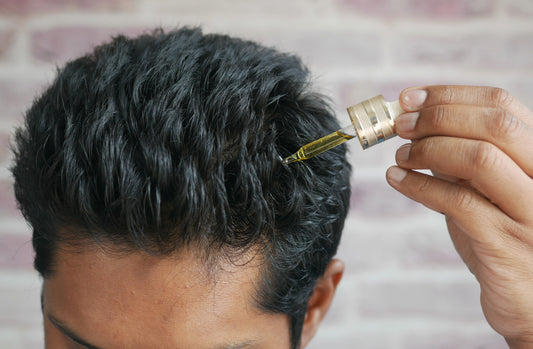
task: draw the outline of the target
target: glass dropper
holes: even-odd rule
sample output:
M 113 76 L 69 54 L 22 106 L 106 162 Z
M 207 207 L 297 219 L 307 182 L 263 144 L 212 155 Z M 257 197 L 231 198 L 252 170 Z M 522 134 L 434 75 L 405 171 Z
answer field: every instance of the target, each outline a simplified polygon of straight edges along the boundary
M 339 130 L 319 139 L 302 146 L 298 151 L 290 156 L 285 158 L 283 162 L 287 164 L 308 159 L 339 145 L 353 138 L 358 138 L 363 149 L 365 149 L 395 136 L 394 127 L 394 120 L 405 111 L 400 107 L 399 101 L 389 102 L 385 101 L 383 96 L 379 95 L 347 108 L 352 124 L 346 126 Z
M 347 125 L 341 129 L 330 134 L 326 136 L 314 141 L 303 146 L 295 153 L 288 157 L 283 160 L 284 163 L 287 164 L 294 162 L 305 160 L 317 155 L 341 144 L 355 137 L 356 137 L 355 132 L 353 125 Z

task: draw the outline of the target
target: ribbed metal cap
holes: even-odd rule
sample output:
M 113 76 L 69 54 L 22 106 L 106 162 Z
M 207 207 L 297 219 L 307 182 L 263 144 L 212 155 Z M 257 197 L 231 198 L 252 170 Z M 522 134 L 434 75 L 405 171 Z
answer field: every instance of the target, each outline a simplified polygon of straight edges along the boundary
M 389 103 L 385 101 L 384 96 L 380 95 L 347 108 L 350 117 L 362 147 L 366 149 L 372 146 L 395 136 L 394 127 L 394 119 L 402 112 L 398 102 Z

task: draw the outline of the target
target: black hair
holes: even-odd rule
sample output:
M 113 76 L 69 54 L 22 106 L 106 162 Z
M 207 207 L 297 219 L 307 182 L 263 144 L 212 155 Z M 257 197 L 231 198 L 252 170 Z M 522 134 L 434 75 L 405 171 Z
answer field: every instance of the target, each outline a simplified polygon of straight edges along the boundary
M 131 251 L 142 250 L 162 256 L 174 253 L 187 246 L 199 246 L 209 257 L 237 255 L 256 247 L 264 260 L 255 302 L 264 311 L 287 314 L 290 318 L 292 348 L 298 348 L 307 304 L 315 284 L 336 252 L 349 205 L 351 168 L 346 159 L 346 147 L 340 146 L 304 162 L 286 165 L 280 161 L 304 144 L 340 128 L 325 97 L 311 91 L 309 72 L 298 57 L 225 35 L 205 34 L 198 28 L 182 28 L 165 33 L 162 29 L 134 38 L 118 37 L 60 69 L 54 81 L 26 112 L 24 125 L 15 131 L 13 171 L 15 194 L 22 212 L 32 227 L 36 269 L 45 278 L 53 274 L 54 254 L 61 242 L 99 243 Z

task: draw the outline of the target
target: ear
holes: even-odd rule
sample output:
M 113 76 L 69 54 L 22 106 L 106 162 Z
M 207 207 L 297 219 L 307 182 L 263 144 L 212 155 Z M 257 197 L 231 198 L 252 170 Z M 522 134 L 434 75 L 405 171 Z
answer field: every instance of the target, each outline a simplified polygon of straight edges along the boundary
M 329 308 L 338 284 L 342 277 L 344 270 L 344 264 L 341 260 L 333 259 L 328 265 L 322 277 L 317 282 L 313 292 L 308 302 L 307 310 L 303 326 L 301 340 L 301 348 L 304 348 L 309 342 L 315 334 L 320 324 Z

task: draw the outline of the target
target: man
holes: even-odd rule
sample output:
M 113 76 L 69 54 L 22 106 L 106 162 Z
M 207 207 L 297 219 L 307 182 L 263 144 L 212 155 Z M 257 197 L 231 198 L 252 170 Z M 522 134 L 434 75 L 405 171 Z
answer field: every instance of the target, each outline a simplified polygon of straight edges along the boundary
M 42 274 L 46 348 L 301 348 L 309 342 L 327 310 L 343 271 L 342 262 L 333 259 L 348 208 L 350 168 L 345 159 L 345 149 L 341 146 L 300 164 L 285 165 L 279 160 L 307 142 L 339 128 L 324 99 L 309 90 L 308 73 L 297 58 L 248 42 L 219 35 L 204 35 L 197 29 L 182 29 L 166 34 L 158 32 L 135 39 L 120 38 L 69 64 L 26 114 L 26 124 L 16 135 L 15 190 L 23 213 L 33 227 L 36 269 Z M 533 215 L 529 209 L 533 195 L 531 152 L 533 148 L 531 113 L 500 89 L 449 86 L 411 89 L 402 92 L 401 103 L 406 113 L 397 120 L 398 135 L 418 141 L 397 151 L 398 167 L 391 168 L 386 176 L 393 187 L 445 215 L 457 249 L 482 286 L 482 303 L 489 322 L 516 348 L 529 348 L 533 342 L 533 304 L 528 293 L 533 279 L 526 262 L 533 259 Z M 436 170 L 435 178 L 409 171 L 420 168 Z
M 343 270 L 342 262 L 333 260 L 348 209 L 350 169 L 343 146 L 305 164 L 286 166 L 279 160 L 304 143 L 340 128 L 323 98 L 309 90 L 309 74 L 298 59 L 249 42 L 218 35 L 203 35 L 199 29 L 183 29 L 167 33 L 157 32 L 134 39 L 119 38 L 66 65 L 49 87 L 26 114 L 26 126 L 16 133 L 15 191 L 23 213 L 32 226 L 36 268 L 44 279 L 42 298 L 46 348 L 296 348 L 309 342 L 326 311 Z

